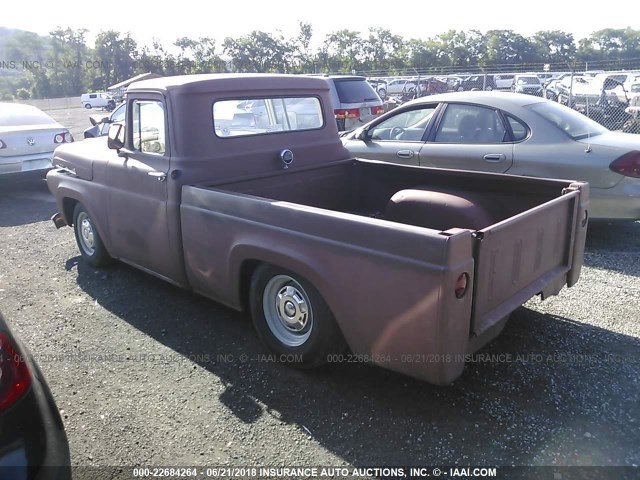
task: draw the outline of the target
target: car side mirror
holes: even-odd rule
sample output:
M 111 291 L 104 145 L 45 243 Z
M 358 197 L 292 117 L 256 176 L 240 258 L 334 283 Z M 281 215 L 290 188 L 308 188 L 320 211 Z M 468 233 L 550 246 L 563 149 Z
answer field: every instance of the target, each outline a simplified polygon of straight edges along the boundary
M 91 125 L 94 126 L 101 123 L 110 123 L 111 121 L 109 116 L 101 116 L 93 115 L 89 117 L 89 118 Z
M 362 141 L 367 142 L 371 140 L 370 131 L 366 128 L 361 128 L 354 136 L 354 138 Z
M 125 130 L 124 125 L 117 123 L 110 125 L 108 132 L 108 148 L 113 149 L 118 151 L 124 147 L 124 138 Z

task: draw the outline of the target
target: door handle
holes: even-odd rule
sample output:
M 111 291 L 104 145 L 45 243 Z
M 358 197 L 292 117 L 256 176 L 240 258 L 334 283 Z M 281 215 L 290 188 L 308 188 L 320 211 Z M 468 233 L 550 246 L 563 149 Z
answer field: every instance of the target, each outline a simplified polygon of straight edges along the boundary
M 484 160 L 491 163 L 498 163 L 504 161 L 507 157 L 503 154 L 487 154 L 483 156 Z
M 149 171 L 148 174 L 149 176 L 154 177 L 159 181 L 162 182 L 166 181 L 167 175 L 167 173 L 158 171 Z
M 415 155 L 415 153 L 411 150 L 401 150 L 396 153 L 397 157 L 407 159 L 413 158 Z

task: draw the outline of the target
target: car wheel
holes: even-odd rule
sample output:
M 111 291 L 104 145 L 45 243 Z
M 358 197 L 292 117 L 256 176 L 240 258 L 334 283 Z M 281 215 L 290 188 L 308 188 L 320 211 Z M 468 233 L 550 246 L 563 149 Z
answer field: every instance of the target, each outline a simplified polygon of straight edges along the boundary
M 86 262 L 97 267 L 107 265 L 111 259 L 90 215 L 82 204 L 78 203 L 74 208 L 73 221 L 75 236 L 81 255 Z
M 378 94 L 382 100 L 386 99 L 387 94 L 386 89 L 382 88 L 381 87 L 378 91 Z
M 87 109 L 91 109 L 92 108 L 91 104 L 85 104 L 85 108 Z
M 333 315 L 325 301 L 315 287 L 305 279 L 292 272 L 264 263 L 255 272 L 252 278 L 250 293 L 250 305 L 254 325 L 259 337 L 268 349 L 278 355 L 278 361 L 300 368 L 312 368 L 326 363 L 328 354 L 345 350 L 345 342 Z
M 492 91 L 493 89 L 494 88 L 490 86 L 486 86 L 485 90 L 488 91 Z

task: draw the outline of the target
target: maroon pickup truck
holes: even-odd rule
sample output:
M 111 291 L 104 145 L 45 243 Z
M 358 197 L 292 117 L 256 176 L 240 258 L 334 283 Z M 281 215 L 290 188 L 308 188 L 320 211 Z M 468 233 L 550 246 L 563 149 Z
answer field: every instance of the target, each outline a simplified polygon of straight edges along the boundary
M 405 166 L 353 159 L 341 145 L 325 80 L 306 76 L 222 74 L 162 78 L 135 83 L 128 88 L 126 123 L 112 125 L 107 138 L 90 139 L 57 148 L 47 180 L 60 212 L 53 217 L 56 226 L 73 225 L 82 258 L 98 267 L 114 258 L 234 308 L 250 311 L 260 339 L 278 358 L 299 367 L 311 367 L 339 357 L 348 349 L 356 358 L 438 384 L 448 384 L 461 374 L 466 356 L 499 335 L 510 313 L 536 294 L 546 297 L 576 283 L 581 269 L 587 225 L 588 187 L 587 183 Z

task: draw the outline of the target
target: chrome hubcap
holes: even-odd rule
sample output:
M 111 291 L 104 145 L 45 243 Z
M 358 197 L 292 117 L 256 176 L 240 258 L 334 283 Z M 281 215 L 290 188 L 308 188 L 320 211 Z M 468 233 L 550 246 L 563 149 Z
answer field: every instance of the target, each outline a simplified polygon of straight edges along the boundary
M 310 336 L 313 322 L 312 308 L 304 288 L 293 278 L 287 275 L 277 275 L 267 282 L 263 295 L 263 311 L 269 328 L 275 337 L 286 346 L 295 347 L 304 344 Z
M 94 234 L 92 225 L 88 216 L 85 212 L 79 214 L 77 221 L 78 223 L 79 235 L 80 239 L 82 248 L 87 254 L 92 255 L 95 250 L 95 245 Z
M 285 286 L 278 292 L 276 300 L 276 307 L 280 319 L 282 320 L 285 327 L 295 332 L 303 330 L 307 323 L 308 319 L 308 307 L 304 296 L 294 286 Z

